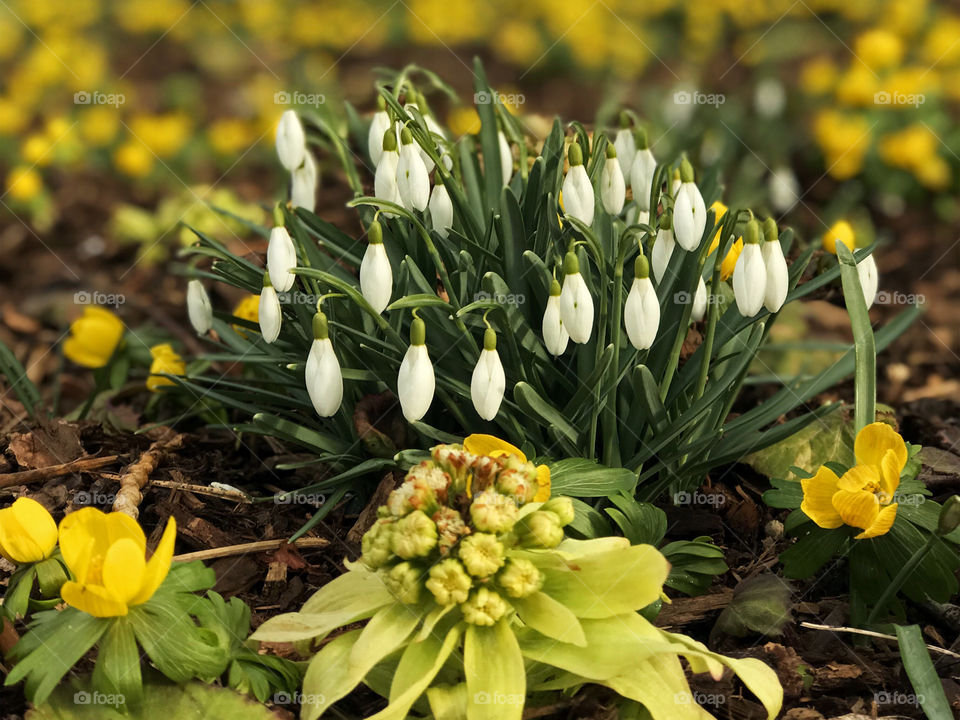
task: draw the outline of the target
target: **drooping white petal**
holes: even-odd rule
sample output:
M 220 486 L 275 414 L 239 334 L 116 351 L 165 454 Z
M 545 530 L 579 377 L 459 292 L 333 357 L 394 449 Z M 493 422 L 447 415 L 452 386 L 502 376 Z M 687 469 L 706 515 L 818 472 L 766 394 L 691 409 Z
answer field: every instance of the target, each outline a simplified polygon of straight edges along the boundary
M 579 344 L 587 343 L 591 337 L 594 314 L 594 304 L 588 288 L 581 274 L 579 272 L 565 275 L 560 298 L 560 312 L 563 325 L 571 340 Z
M 273 287 L 279 292 L 289 291 L 295 282 L 295 275 L 289 271 L 297 266 L 297 255 L 293 241 L 285 227 L 277 226 L 272 229 L 269 240 L 267 254 L 267 267 Z
M 504 132 L 501 129 L 498 133 L 498 144 L 502 177 L 502 184 L 507 186 L 513 173 L 513 158 L 511 148 Z
M 186 295 L 188 316 L 191 324 L 198 335 L 204 335 L 211 329 L 213 316 L 211 302 L 206 290 L 200 280 L 193 279 L 188 282 Z
M 267 343 L 273 343 L 277 338 L 281 329 L 282 315 L 280 303 L 276 290 L 271 285 L 267 285 L 262 288 L 259 301 L 258 318 L 262 336 Z
M 343 381 L 341 368 L 329 338 L 313 340 L 306 363 L 305 377 L 307 390 L 314 408 L 320 417 L 329 417 L 335 414 L 341 405 L 343 394 Z
M 570 167 L 563 181 L 562 190 L 564 212 L 578 219 L 588 226 L 593 222 L 595 206 L 595 199 L 593 189 L 583 164 L 578 164 Z
M 399 161 L 399 154 L 395 151 L 384 151 L 375 172 L 374 187 L 375 197 L 400 205 L 401 201 L 397 184 L 397 169 Z M 384 215 L 391 217 L 397 214 L 384 211 Z
M 303 164 L 306 151 L 306 141 L 304 129 L 295 111 L 287 109 L 281 116 L 277 126 L 276 137 L 276 148 L 280 162 L 287 171 L 293 172 Z
M 496 416 L 504 396 L 506 383 L 505 375 L 501 360 L 497 351 L 484 349 L 481 353 L 472 375 L 471 384 L 471 397 L 478 415 L 485 420 L 491 420 Z
M 657 283 L 660 283 L 667 268 L 676 243 L 673 236 L 673 232 L 671 228 L 659 228 L 651 253 L 651 268 Z
M 602 169 L 600 185 L 601 197 L 604 209 L 612 215 L 617 215 L 622 211 L 625 201 L 625 194 L 626 190 L 624 178 L 617 158 L 607 158 Z
M 766 270 L 761 249 L 758 243 L 746 243 L 736 263 L 733 275 L 733 286 L 736 304 L 741 315 L 745 317 L 751 317 L 757 314 L 763 306 L 766 292 Z
M 376 112 L 373 116 L 368 133 L 368 151 L 374 166 L 378 166 L 383 152 L 383 136 L 390 127 L 390 121 L 389 114 L 384 110 Z
M 782 307 L 788 291 L 789 277 L 788 268 L 783 253 L 781 243 L 777 240 L 762 243 L 761 250 L 766 271 L 766 283 L 764 301 L 764 305 L 769 312 L 778 312 Z
M 616 135 L 614 146 L 617 152 L 617 159 L 621 168 L 621 172 L 625 178 L 630 175 L 635 156 L 637 151 L 635 138 L 633 132 L 630 128 L 620 128 Z
M 429 201 L 430 189 L 429 179 L 427 171 L 416 144 L 411 142 L 401 145 L 397 167 L 396 182 L 402 205 L 409 210 L 425 210 Z
M 877 268 L 873 253 L 860 261 L 857 265 L 858 275 L 866 304 L 868 309 L 874 304 L 876 298 L 879 280 Z
M 624 307 L 624 321 L 628 337 L 632 345 L 638 350 L 647 350 L 655 340 L 660 320 L 660 307 L 656 292 L 649 277 L 634 279 Z
M 406 419 L 412 422 L 420 420 L 424 416 L 431 405 L 435 389 L 435 379 L 434 370 L 425 345 L 410 345 L 401 363 L 398 375 L 398 395 L 403 413 Z
M 707 302 L 708 298 L 705 283 L 701 275 L 698 279 L 698 285 L 693 298 L 693 304 L 691 310 L 691 319 L 695 322 L 699 322 L 703 320 L 705 316 L 707 307 Z
M 368 244 L 363 257 L 359 273 L 361 291 L 364 297 L 377 313 L 382 313 L 389 303 L 392 293 L 393 280 L 392 275 L 392 268 L 384 244 L 380 242 Z
M 310 153 L 306 152 L 301 166 L 292 172 L 291 179 L 291 204 L 294 208 L 301 207 L 313 212 L 315 208 L 318 179 L 317 167 Z
M 650 148 L 636 150 L 630 170 L 630 182 L 633 194 L 633 198 L 640 210 L 649 211 L 653 180 L 656 167 L 656 160 Z
M 569 340 L 569 336 L 563 324 L 561 316 L 559 295 L 550 295 L 547 301 L 542 323 L 542 333 L 546 349 L 555 357 L 561 355 L 565 350 Z
M 673 228 L 676 241 L 687 251 L 694 251 L 700 246 L 706 223 L 706 208 L 701 194 L 695 183 L 691 182 L 681 183 L 675 202 L 673 218 Z
M 437 231 L 442 238 L 447 238 L 449 231 L 453 224 L 453 206 L 446 187 L 441 182 L 437 182 L 432 191 L 429 203 L 429 207 L 433 229 Z

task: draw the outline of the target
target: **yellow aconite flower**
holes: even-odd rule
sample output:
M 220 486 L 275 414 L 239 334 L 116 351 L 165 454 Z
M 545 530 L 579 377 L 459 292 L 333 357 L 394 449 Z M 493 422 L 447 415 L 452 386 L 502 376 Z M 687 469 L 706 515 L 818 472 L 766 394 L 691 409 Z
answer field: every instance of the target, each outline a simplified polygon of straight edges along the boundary
M 876 422 L 865 427 L 857 434 L 854 449 L 857 464 L 840 477 L 823 465 L 814 477 L 802 480 L 803 498 L 801 510 L 820 527 L 831 529 L 845 524 L 863 530 L 854 539 L 872 538 L 887 533 L 895 520 L 898 504 L 892 502 L 900 481 L 900 475 L 907 462 L 908 452 L 902 437 L 887 424 Z
M 135 140 L 130 140 L 118 147 L 113 154 L 113 161 L 118 170 L 127 175 L 136 178 L 142 178 L 149 174 L 154 167 L 155 161 L 154 156 L 144 144 Z
M 461 106 L 451 110 L 447 118 L 447 124 L 452 134 L 457 137 L 467 134 L 474 134 L 479 133 L 481 126 L 480 118 L 477 112 L 473 107 L 465 106 Z
M 840 242 L 845 245 L 852 251 L 855 247 L 855 236 L 852 226 L 845 220 L 840 220 L 830 227 L 824 235 L 822 241 L 824 249 L 833 254 L 836 254 L 836 243 Z
M 862 33 L 856 38 L 854 46 L 854 53 L 857 58 L 872 69 L 881 69 L 895 66 L 900 63 L 903 53 L 903 43 L 897 35 L 887 30 L 876 28 Z
M 0 510 L 0 556 L 13 563 L 18 564 L 38 562 L 51 556 L 57 544 L 57 526 L 50 514 L 38 501 L 21 496 L 10 507 Z
M 141 604 L 150 599 L 168 574 L 172 560 L 176 531 L 175 519 L 171 517 L 152 557 L 146 561 L 146 538 L 138 523 L 125 513 L 115 512 L 107 514 L 95 508 L 87 507 L 68 515 L 60 522 L 60 546 L 64 561 L 73 578 L 61 587 L 61 596 L 67 604 L 96 617 L 126 616 L 129 607 Z
M 16 200 L 25 202 L 31 200 L 40 194 L 43 189 L 43 182 L 41 176 L 35 169 L 23 165 L 14 167 L 7 175 L 6 180 L 7 193 Z
M 743 242 L 742 237 L 736 239 L 721 262 L 721 270 L 720 279 L 725 281 L 732 277 L 737 261 L 743 249 Z M 708 251 L 708 255 L 716 251 L 719 245 L 720 237 L 719 238 L 720 231 L 719 226 L 728 209 L 726 205 L 719 201 L 716 201 L 712 204 L 710 209 L 714 211 L 716 217 L 715 221 L 718 226 Z
M 153 359 L 150 369 L 150 374 L 146 382 L 147 387 L 150 391 L 157 392 L 161 386 L 175 385 L 174 381 L 160 374 L 181 375 L 185 374 L 185 363 L 169 344 L 161 344 L 152 347 L 150 351 Z
M 83 315 L 71 323 L 70 336 L 64 343 L 64 353 L 72 361 L 85 367 L 92 368 L 104 367 L 112 357 L 123 335 L 123 324 L 115 314 L 104 308 L 96 306 L 89 306 L 84 309 Z
M 472 434 L 464 439 L 464 448 L 469 452 L 475 455 L 483 455 L 493 457 L 497 457 L 505 455 L 511 455 L 517 457 L 523 462 L 527 462 L 525 454 L 518 448 L 507 442 L 489 434 Z M 537 478 L 538 490 L 533 500 L 535 502 L 546 502 L 550 497 L 550 491 L 551 487 L 549 466 L 539 465 L 537 469 Z
M 871 126 L 864 117 L 857 115 L 848 115 L 831 109 L 820 111 L 814 118 L 813 125 L 815 137 L 825 156 L 827 171 L 831 176 L 839 180 L 845 180 L 857 174 L 862 169 L 865 156 L 871 144 Z
M 822 95 L 829 91 L 835 85 L 838 74 L 837 66 L 830 58 L 820 57 L 812 60 L 803 67 L 800 77 L 800 85 L 807 94 L 814 95 Z

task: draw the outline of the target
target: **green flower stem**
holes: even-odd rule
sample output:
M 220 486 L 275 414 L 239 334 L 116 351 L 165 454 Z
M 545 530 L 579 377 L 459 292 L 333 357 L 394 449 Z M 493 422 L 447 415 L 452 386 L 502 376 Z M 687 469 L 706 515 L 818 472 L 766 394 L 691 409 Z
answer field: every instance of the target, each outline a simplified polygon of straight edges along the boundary
M 857 432 L 876 419 L 875 407 L 876 403 L 876 353 L 875 340 L 853 253 L 842 243 L 837 243 L 836 249 L 841 272 L 841 276 L 844 298 L 850 319 L 855 343 L 855 428 Z
M 874 623 L 881 612 L 894 598 L 896 594 L 910 575 L 919 565 L 935 544 L 939 538 L 937 534 L 932 532 L 926 543 L 916 551 L 901 568 L 897 574 L 886 588 L 868 615 L 866 622 L 868 626 Z

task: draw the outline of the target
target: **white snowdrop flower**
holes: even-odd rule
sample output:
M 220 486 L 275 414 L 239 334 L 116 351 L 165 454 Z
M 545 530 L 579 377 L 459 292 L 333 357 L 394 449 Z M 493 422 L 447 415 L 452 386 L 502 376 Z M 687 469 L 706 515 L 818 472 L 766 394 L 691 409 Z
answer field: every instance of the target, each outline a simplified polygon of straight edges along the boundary
M 593 188 L 584 166 L 582 150 L 577 142 L 570 144 L 568 158 L 570 166 L 562 185 L 562 196 L 564 213 L 578 219 L 588 226 L 592 224 L 594 215 L 595 201 Z
M 785 212 L 793 208 L 800 199 L 800 190 L 798 180 L 790 167 L 782 166 L 774 170 L 768 180 L 768 191 L 772 207 L 778 212 Z
M 306 139 L 303 127 L 295 111 L 287 109 L 281 116 L 277 126 L 276 135 L 276 148 L 279 159 L 284 168 L 292 173 L 303 164 L 306 153 Z
M 773 118 L 781 115 L 786 103 L 786 93 L 783 84 L 775 78 L 761 79 L 756 86 L 754 94 L 754 105 L 759 115 L 766 118 Z
M 378 166 L 383 152 L 383 141 L 384 133 L 391 128 L 391 122 L 390 117 L 385 108 L 385 102 L 381 95 L 378 98 L 378 111 L 373 115 L 368 132 L 368 153 L 375 167 Z
M 656 292 L 649 276 L 649 264 L 645 256 L 639 255 L 635 262 L 635 277 L 625 303 L 624 312 L 624 321 L 628 337 L 632 345 L 638 350 L 648 350 L 655 340 L 660 320 L 660 307 Z
M 475 408 L 479 416 L 485 420 L 493 420 L 496 416 L 504 397 L 506 382 L 503 366 L 496 348 L 496 334 L 492 328 L 487 328 L 484 335 L 484 346 L 473 372 L 471 382 L 471 397 Z
M 618 161 L 624 178 L 628 178 L 631 172 L 632 167 L 637 148 L 636 140 L 633 132 L 629 126 L 630 120 L 626 113 L 621 113 L 620 120 L 620 127 L 617 132 L 614 143 L 616 149 Z
M 877 268 L 874 255 L 870 254 L 857 263 L 857 271 L 867 308 L 869 309 L 874 303 L 876 298 L 879 280 Z
M 671 224 L 672 214 L 667 210 L 661 217 L 656 237 L 651 252 L 651 267 L 657 283 L 661 282 L 673 253 L 675 245 L 675 241 Z
M 453 224 L 453 206 L 447 190 L 442 181 L 438 181 L 435 185 L 432 191 L 429 203 L 429 207 L 433 229 L 444 239 L 448 238 L 449 231 Z
M 430 187 L 428 172 L 418 151 L 418 147 L 414 142 L 412 134 L 408 128 L 404 128 L 401 132 L 401 145 L 397 167 L 396 178 L 397 187 L 403 206 L 409 210 L 425 210 L 429 201 Z
M 265 273 L 259 301 L 258 316 L 262 337 L 268 344 L 272 343 L 278 338 L 281 327 L 282 319 L 281 306 L 277 292 L 270 282 L 269 273 Z
M 761 247 L 762 255 L 766 271 L 766 283 L 764 301 L 764 305 L 769 312 L 773 313 L 777 312 L 782 308 L 788 291 L 789 277 L 788 269 L 778 234 L 776 223 L 772 218 L 768 218 L 764 221 L 763 228 L 764 241 Z
M 630 184 L 632 189 L 634 201 L 639 209 L 650 212 L 650 199 L 656 166 L 656 160 L 648 145 L 647 135 L 642 128 L 636 130 L 636 149 L 633 161 L 630 167 Z
M 381 224 L 375 220 L 370 225 L 368 231 L 368 244 L 361 262 L 359 273 L 361 292 L 363 296 L 377 313 L 382 313 L 389 303 L 392 293 L 393 281 L 391 265 L 383 241 Z
M 562 354 L 565 350 L 570 339 L 562 321 L 560 306 L 561 286 L 557 280 L 553 278 L 542 322 L 542 333 L 545 345 L 549 353 L 556 357 Z
M 687 251 L 694 251 L 700 246 L 706 223 L 706 208 L 701 194 L 694 181 L 693 168 L 685 158 L 681 165 L 681 184 L 676 197 L 672 224 L 676 241 Z
M 327 320 L 323 312 L 317 312 L 313 319 L 313 340 L 306 363 L 305 378 L 307 390 L 315 410 L 320 417 L 330 417 L 338 411 L 342 402 L 343 392 L 343 381 L 341 368 L 329 338 Z
M 204 335 L 211 329 L 213 317 L 211 301 L 201 281 L 197 279 L 193 279 L 188 282 L 186 296 L 189 321 L 198 335 Z
M 703 320 L 706 313 L 708 297 L 705 283 L 701 275 L 698 279 L 698 285 L 694 294 L 691 312 L 691 320 L 695 322 L 699 322 Z
M 377 198 L 399 205 L 402 203 L 398 189 L 397 174 L 399 158 L 396 134 L 394 128 L 388 128 L 382 139 L 382 152 L 380 160 L 375 172 L 374 185 L 374 193 Z M 387 211 L 382 211 L 386 216 L 393 217 L 397 214 Z
M 744 245 L 741 253 L 737 260 L 732 278 L 735 299 L 739 313 L 745 317 L 752 317 L 757 314 L 764 305 L 767 275 L 762 252 L 759 243 L 757 220 L 751 220 L 747 225 L 744 235 Z
M 626 189 L 623 175 L 616 155 L 617 151 L 613 145 L 608 144 L 606 148 L 606 159 L 601 173 L 600 186 L 600 191 L 602 203 L 605 210 L 612 215 L 619 215 L 624 206 Z
M 564 258 L 563 268 L 565 274 L 560 297 L 560 313 L 563 326 L 568 334 L 570 339 L 579 344 L 587 343 L 591 337 L 594 314 L 594 304 L 589 290 L 579 269 L 579 262 L 575 253 L 569 251 Z
M 671 186 L 671 197 L 676 198 L 682 185 L 679 170 L 675 170 L 673 174 Z
M 303 164 L 292 172 L 291 179 L 291 206 L 295 208 L 301 207 L 313 212 L 315 208 L 318 179 L 317 167 L 310 153 L 305 152 Z
M 295 281 L 295 275 L 290 271 L 297 266 L 297 252 L 291 237 L 284 225 L 283 212 L 277 207 L 274 213 L 275 226 L 271 229 L 267 252 L 267 268 L 273 287 L 280 292 L 286 292 L 291 289 Z
M 513 174 L 513 157 L 510 144 L 505 134 L 502 130 L 498 130 L 498 144 L 502 177 L 502 184 L 507 186 Z
M 435 378 L 434 369 L 425 344 L 425 325 L 422 319 L 414 317 L 410 330 L 411 343 L 401 363 L 398 374 L 398 395 L 404 417 L 411 422 L 418 421 L 424 416 L 431 405 L 435 390 Z
M 404 108 L 409 112 L 414 109 L 418 111 L 423 119 L 427 129 L 431 135 L 437 135 L 441 138 L 446 138 L 446 133 L 442 126 L 428 113 L 422 111 L 418 102 L 414 101 L 405 103 Z M 425 149 L 418 144 L 417 148 L 428 174 L 434 169 L 435 164 Z M 441 146 L 438 141 L 435 145 L 437 152 L 441 152 Z M 411 111 L 411 117 L 414 117 Z

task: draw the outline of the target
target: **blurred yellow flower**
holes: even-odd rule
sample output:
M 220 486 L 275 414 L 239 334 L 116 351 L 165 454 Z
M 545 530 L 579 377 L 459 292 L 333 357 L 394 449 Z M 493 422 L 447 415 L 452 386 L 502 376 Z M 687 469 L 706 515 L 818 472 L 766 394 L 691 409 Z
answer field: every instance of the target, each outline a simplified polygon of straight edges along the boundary
M 53 146 L 45 134 L 35 133 L 28 136 L 24 141 L 21 147 L 21 154 L 24 160 L 29 163 L 36 166 L 43 167 L 50 164 L 53 159 L 51 151 Z
M 809 61 L 803 68 L 800 75 L 800 85 L 807 94 L 814 95 L 823 95 L 830 91 L 835 85 L 839 72 L 835 62 L 828 57 L 822 57 Z
M 840 76 L 836 84 L 835 92 L 837 100 L 842 104 L 857 107 L 865 107 L 875 103 L 875 94 L 879 87 L 879 81 L 873 70 L 861 63 L 854 63 L 850 68 Z
M 79 134 L 86 143 L 93 147 L 103 147 L 110 144 L 116 136 L 120 126 L 120 114 L 117 108 L 104 105 L 86 107 L 79 115 Z
M 59 525 L 60 546 L 64 561 L 73 578 L 61 587 L 61 596 L 67 604 L 96 617 L 126 616 L 130 607 L 144 603 L 152 597 L 168 574 L 172 560 L 176 535 L 176 523 L 171 515 L 159 543 L 151 558 L 146 561 L 146 538 L 138 523 L 128 515 L 118 512 L 107 514 L 89 506 L 66 516 Z
M 940 18 L 932 25 L 923 42 L 923 59 L 932 66 L 950 66 L 960 63 L 960 17 L 949 15 Z
M 236 305 L 233 311 L 233 315 L 238 318 L 254 323 L 259 323 L 259 307 L 260 295 L 249 294 Z
M 846 114 L 833 110 L 823 110 L 814 117 L 814 135 L 824 154 L 828 173 L 838 180 L 845 180 L 855 175 L 862 169 L 864 158 L 871 142 L 871 127 L 864 117 Z
M 74 321 L 70 327 L 70 335 L 64 343 L 64 353 L 72 361 L 85 367 L 92 368 L 105 367 L 112 357 L 123 336 L 123 323 L 113 312 L 98 306 L 89 306 L 84 309 L 83 315 Z
M 20 165 L 11 169 L 6 178 L 6 190 L 10 197 L 17 201 L 26 202 L 31 200 L 38 196 L 43 190 L 43 182 L 39 173 L 31 167 Z
M 855 247 L 855 236 L 854 231 L 850 223 L 845 220 L 840 220 L 830 227 L 823 235 L 822 242 L 824 249 L 833 254 L 836 254 L 836 243 L 839 242 L 845 245 L 852 251 Z
M 174 381 L 162 375 L 184 375 L 186 367 L 184 362 L 180 355 L 174 351 L 171 345 L 166 343 L 153 346 L 150 350 L 153 359 L 150 369 L 150 374 L 147 379 L 146 386 L 151 392 L 157 392 L 160 387 L 176 385 Z
M 924 185 L 933 189 L 942 189 L 950 181 L 950 167 L 937 152 L 940 142 L 932 129 L 921 123 L 914 123 L 901 130 L 887 135 L 881 138 L 878 145 L 878 150 L 881 157 L 888 165 L 906 170 L 914 174 Z
M 256 136 L 253 129 L 247 121 L 236 118 L 225 118 L 214 122 L 209 128 L 207 134 L 212 146 L 217 153 L 228 156 L 233 156 L 246 151 L 255 140 Z
M 888 68 L 899 64 L 903 56 L 903 44 L 899 37 L 892 32 L 879 28 L 874 28 L 859 35 L 854 42 L 854 53 L 857 59 L 874 70 Z
M 113 152 L 113 161 L 116 168 L 126 175 L 136 178 L 146 177 L 153 169 L 155 162 L 155 157 L 143 143 L 133 139 L 124 143 Z
M 537 60 L 543 52 L 543 43 L 539 32 L 535 26 L 530 23 L 519 21 L 506 21 L 491 38 L 494 50 L 510 62 L 526 66 Z
M 179 151 L 189 139 L 192 131 L 192 123 L 187 113 L 177 112 L 157 115 L 139 115 L 132 117 L 129 124 L 132 133 L 136 139 L 147 146 L 153 153 L 162 158 L 172 155 Z
M 460 106 L 451 110 L 447 119 L 447 125 L 453 135 L 458 137 L 467 134 L 474 134 L 479 133 L 481 126 L 480 118 L 475 108 L 470 106 Z
M 51 556 L 57 544 L 57 526 L 50 514 L 39 502 L 27 497 L 19 497 L 10 507 L 0 510 L 0 556 L 13 563 L 20 564 L 39 562 Z

